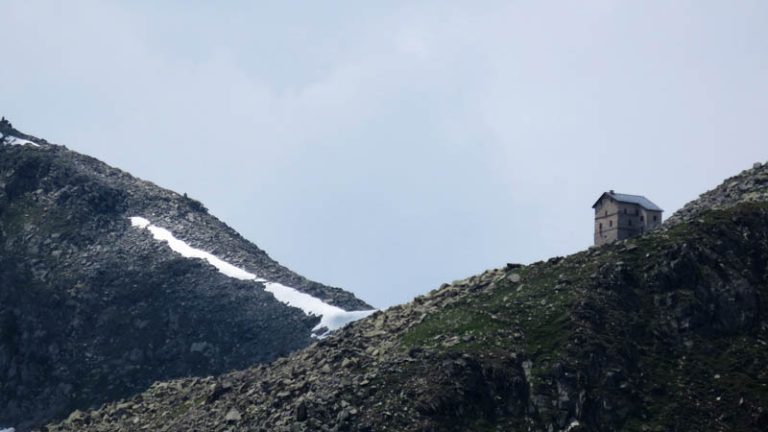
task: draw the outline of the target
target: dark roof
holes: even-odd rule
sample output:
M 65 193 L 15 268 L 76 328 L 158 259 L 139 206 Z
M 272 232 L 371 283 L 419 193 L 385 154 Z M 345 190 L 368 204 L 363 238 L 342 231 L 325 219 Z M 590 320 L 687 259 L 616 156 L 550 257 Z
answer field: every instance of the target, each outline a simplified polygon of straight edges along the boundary
M 601 199 L 606 195 L 614 199 L 619 202 L 625 203 L 636 204 L 642 207 L 647 210 L 654 211 L 663 211 L 663 210 L 644 196 L 617 193 L 610 191 L 602 194 L 598 199 L 592 206 L 594 208 Z

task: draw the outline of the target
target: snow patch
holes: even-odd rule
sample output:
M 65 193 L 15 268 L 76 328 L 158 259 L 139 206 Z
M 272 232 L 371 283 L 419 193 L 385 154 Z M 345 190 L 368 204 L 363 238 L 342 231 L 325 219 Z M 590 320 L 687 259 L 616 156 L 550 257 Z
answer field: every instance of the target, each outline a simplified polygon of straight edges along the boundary
M 580 422 L 577 420 L 573 420 L 564 430 L 564 432 L 569 432 L 576 428 L 580 426 Z
M 242 280 L 253 280 L 258 279 L 255 275 L 230 264 L 207 252 L 192 247 L 185 242 L 174 237 L 172 233 L 165 229 L 151 224 L 147 219 L 139 217 L 132 217 L 131 220 L 132 225 L 143 229 L 148 229 L 156 240 L 167 242 L 171 249 L 176 252 L 187 258 L 197 258 L 205 260 L 227 276 Z
M 30 145 L 36 147 L 40 147 L 39 145 L 31 141 L 17 137 L 8 135 L 10 136 L 5 137 L 7 138 L 5 142 L 10 145 Z M 4 430 L 0 430 L 0 432 L 7 432 Z
M 143 229 L 150 225 L 150 223 L 147 219 L 140 217 L 132 217 L 130 218 L 129 218 L 133 227 L 137 227 Z
M 0 432 L 15 432 L 15 428 L 0 428 Z
M 265 282 L 265 290 L 273 294 L 276 299 L 290 306 L 296 307 L 302 310 L 305 314 L 310 315 L 321 316 L 321 320 L 313 329 L 313 331 L 319 331 L 325 328 L 331 331 L 340 328 L 349 323 L 366 317 L 375 312 L 375 310 L 353 311 L 347 311 L 340 308 L 323 302 L 315 297 L 279 283 L 273 282 Z
M 328 304 L 317 298 L 288 286 L 261 278 L 254 274 L 233 265 L 209 253 L 191 246 L 185 242 L 174 237 L 170 231 L 152 224 L 149 220 L 142 217 L 130 217 L 131 225 L 140 229 L 148 229 L 155 239 L 166 242 L 172 250 L 187 258 L 198 258 L 206 261 L 222 273 L 232 278 L 263 283 L 266 291 L 272 293 L 277 300 L 289 306 L 298 308 L 308 315 L 321 317 L 320 322 L 313 328 L 313 332 L 320 333 L 320 337 L 327 336 L 330 332 L 338 329 L 349 323 L 365 317 L 375 312 L 377 310 L 347 311 L 335 306 Z

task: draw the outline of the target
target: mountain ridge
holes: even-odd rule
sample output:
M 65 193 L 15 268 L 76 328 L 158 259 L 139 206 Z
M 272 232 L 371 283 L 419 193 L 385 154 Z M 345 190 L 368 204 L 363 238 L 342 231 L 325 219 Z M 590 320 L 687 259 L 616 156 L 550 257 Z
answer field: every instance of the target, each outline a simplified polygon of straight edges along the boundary
M 278 431 L 571 431 L 764 430 L 768 425 L 768 233 L 768 164 L 760 164 L 740 174 L 738 185 L 729 180 L 690 205 L 662 229 L 640 237 L 525 266 L 512 264 L 443 286 L 409 303 L 377 312 L 300 351 L 271 363 L 214 377 L 156 383 L 144 394 L 88 412 L 74 412 L 65 422 L 48 426 L 47 431 L 209 430 Z M 719 203 L 717 208 L 706 208 L 710 199 Z
M 347 291 L 310 281 L 272 260 L 265 252 L 207 212 L 200 202 L 131 176 L 96 159 L 17 131 L 7 123 L 2 130 L 4 144 L 0 145 L 0 381 L 0 425 L 14 426 L 20 431 L 61 417 L 72 411 L 134 394 L 157 380 L 183 376 L 211 375 L 274 359 L 309 344 L 321 319 L 274 297 L 264 284 L 277 283 L 329 306 L 330 310 L 361 310 L 374 309 Z M 258 274 L 264 281 L 243 281 L 227 277 L 206 261 L 185 258 L 131 223 L 130 217 L 143 216 L 193 248 L 209 251 L 231 264 Z

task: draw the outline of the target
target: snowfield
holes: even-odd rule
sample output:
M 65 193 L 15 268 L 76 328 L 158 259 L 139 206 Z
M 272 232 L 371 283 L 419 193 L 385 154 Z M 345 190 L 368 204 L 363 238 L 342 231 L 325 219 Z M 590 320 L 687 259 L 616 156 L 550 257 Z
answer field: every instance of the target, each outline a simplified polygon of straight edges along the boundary
M 15 428 L 0 428 L 0 432 L 15 432 Z
M 185 242 L 176 238 L 170 231 L 155 225 L 145 218 L 136 216 L 129 218 L 133 227 L 149 230 L 155 240 L 167 242 L 170 248 L 184 257 L 203 259 L 227 276 L 241 280 L 248 280 L 264 284 L 266 291 L 272 293 L 277 300 L 289 306 L 298 308 L 308 315 L 321 317 L 320 322 L 311 330 L 315 333 L 322 332 L 318 337 L 323 337 L 349 323 L 366 317 L 377 310 L 346 311 L 338 307 L 328 304 L 317 298 L 288 286 L 276 282 L 272 282 L 231 264 L 219 258 L 208 252 L 194 248 Z

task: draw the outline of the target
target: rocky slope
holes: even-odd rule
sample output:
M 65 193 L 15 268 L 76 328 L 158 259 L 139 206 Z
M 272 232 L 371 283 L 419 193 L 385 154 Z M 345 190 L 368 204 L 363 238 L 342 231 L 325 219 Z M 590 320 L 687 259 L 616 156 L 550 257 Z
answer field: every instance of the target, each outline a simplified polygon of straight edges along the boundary
M 704 212 L 731 207 L 738 203 L 757 202 L 768 202 L 768 188 L 766 184 L 768 180 L 768 167 L 760 163 L 755 163 L 753 167 L 725 180 L 719 187 L 701 194 L 699 198 L 688 203 L 664 222 L 665 226 L 670 227 L 682 222 L 692 221 Z
M 738 185 L 731 180 L 687 207 L 666 228 L 638 238 L 527 266 L 511 265 L 446 285 L 405 305 L 397 306 L 350 325 L 329 338 L 271 364 L 213 377 L 186 379 L 157 383 L 141 395 L 88 412 L 73 412 L 66 421 L 47 427 L 47 431 L 490 431 L 758 431 L 768 429 L 768 200 L 737 193 L 768 192 L 768 165 L 760 165 L 738 176 Z M 716 201 L 717 209 L 706 207 Z
M 371 308 L 348 292 L 307 280 L 270 259 L 266 253 L 208 213 L 202 203 L 135 178 L 97 160 L 19 132 L 4 120 L 0 125 L 3 143 L 0 147 L 0 428 L 14 426 L 20 431 L 83 409 L 137 393 L 156 381 L 180 377 L 218 374 L 274 359 L 311 344 L 313 329 L 321 319 L 278 300 L 265 286 L 290 287 L 314 297 L 316 302 L 337 311 Z M 200 249 L 259 277 L 258 282 L 229 277 L 204 260 L 184 258 L 165 242 L 156 240 L 148 229 L 133 226 L 129 217 L 144 217 L 155 226 L 169 231 L 189 247 Z

